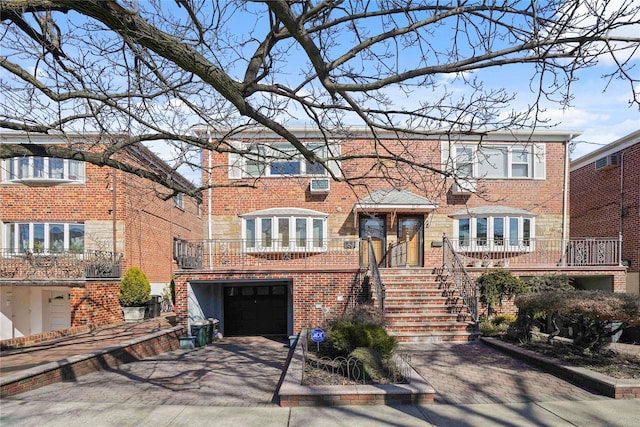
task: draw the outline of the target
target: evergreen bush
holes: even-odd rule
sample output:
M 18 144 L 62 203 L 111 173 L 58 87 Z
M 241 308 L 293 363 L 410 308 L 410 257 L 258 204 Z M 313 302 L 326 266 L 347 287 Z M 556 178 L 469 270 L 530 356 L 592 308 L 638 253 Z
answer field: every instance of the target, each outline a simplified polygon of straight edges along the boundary
M 524 281 L 505 270 L 501 269 L 496 269 L 482 274 L 476 281 L 480 291 L 480 301 L 486 306 L 488 315 L 491 316 L 495 311 L 495 307 L 501 305 L 504 298 L 511 298 L 527 291 L 527 285 Z
M 149 280 L 144 272 L 138 267 L 132 267 L 128 269 L 123 278 L 120 285 L 120 291 L 118 297 L 122 306 L 141 306 L 147 303 L 151 298 L 151 289 Z
M 397 346 L 397 340 L 388 334 L 382 326 L 368 323 L 357 322 L 343 319 L 335 322 L 331 327 L 328 338 L 330 346 L 335 354 L 340 355 L 347 356 L 357 348 L 362 347 L 372 348 L 379 352 L 383 357 L 390 357 Z

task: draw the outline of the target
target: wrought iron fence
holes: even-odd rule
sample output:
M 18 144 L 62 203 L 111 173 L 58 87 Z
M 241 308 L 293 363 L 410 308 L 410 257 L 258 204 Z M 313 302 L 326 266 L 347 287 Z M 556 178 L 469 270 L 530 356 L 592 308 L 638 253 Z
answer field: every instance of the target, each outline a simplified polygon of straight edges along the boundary
M 37 252 L 33 251 L 18 251 L 10 249 L 3 249 L 0 253 L 0 278 L 9 279 L 42 279 L 65 278 L 121 278 L 121 266 L 122 255 L 104 251 L 88 250 L 83 252 L 67 251 L 52 252 L 48 251 Z
M 620 250 L 621 240 L 617 238 L 585 238 L 564 240 L 560 239 L 539 238 L 523 240 L 499 239 L 470 239 L 448 239 L 463 264 L 468 267 L 501 267 L 539 265 L 571 266 L 612 266 L 621 265 Z
M 479 297 L 480 295 L 478 287 L 468 274 L 465 268 L 465 265 L 459 256 L 456 252 L 452 243 L 448 238 L 443 237 L 443 266 L 450 278 L 453 282 L 464 303 L 467 307 L 477 328 L 479 319 Z
M 366 370 L 362 361 L 354 357 L 332 357 L 320 356 L 309 351 L 308 345 L 309 341 L 308 331 L 303 331 L 298 344 L 303 349 L 303 362 L 302 383 L 306 385 L 335 385 L 381 383 L 396 384 L 404 384 L 411 383 L 411 356 L 406 353 L 395 353 L 387 363 L 382 373 L 383 377 L 374 380 Z

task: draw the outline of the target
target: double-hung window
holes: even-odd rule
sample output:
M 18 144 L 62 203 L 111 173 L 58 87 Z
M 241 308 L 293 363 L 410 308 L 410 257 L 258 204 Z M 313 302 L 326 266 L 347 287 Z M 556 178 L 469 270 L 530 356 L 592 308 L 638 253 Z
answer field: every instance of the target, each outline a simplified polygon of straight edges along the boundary
M 252 178 L 306 176 L 328 176 L 327 167 L 329 167 L 335 175 L 340 175 L 339 167 L 336 161 L 330 161 L 324 164 L 319 162 L 312 162 L 308 160 L 290 143 L 277 143 L 235 144 L 236 147 L 244 153 L 229 153 L 229 178 Z M 307 143 L 306 148 L 315 154 L 318 159 L 325 159 L 337 155 L 338 146 L 333 144 L 332 154 L 326 144 L 319 143 Z
M 267 209 L 242 216 L 242 226 L 243 246 L 247 252 L 259 251 L 264 252 L 319 252 L 326 251 L 327 247 L 326 237 L 327 233 L 327 215 L 322 213 L 303 209 L 290 208 L 292 209 Z
M 442 149 L 443 165 L 458 178 L 509 179 L 545 179 L 545 144 L 492 144 L 456 143 L 450 146 L 443 142 Z
M 85 178 L 85 165 L 82 161 L 46 157 L 32 156 L 24 156 L 4 160 L 3 164 L 2 181 L 5 182 L 84 182 Z

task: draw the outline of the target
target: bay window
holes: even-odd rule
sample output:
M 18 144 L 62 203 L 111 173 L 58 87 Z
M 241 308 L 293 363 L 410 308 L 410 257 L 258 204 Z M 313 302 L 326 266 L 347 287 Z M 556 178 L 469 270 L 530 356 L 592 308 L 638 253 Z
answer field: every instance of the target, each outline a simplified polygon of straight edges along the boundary
M 454 217 L 454 239 L 457 243 L 457 248 L 461 251 L 489 251 L 494 250 L 498 251 L 507 250 L 533 250 L 532 244 L 534 225 L 534 215 L 517 215 L 487 214 L 482 216 Z
M 67 251 L 79 253 L 84 252 L 84 243 L 85 237 L 84 224 L 72 223 L 4 223 L 4 237 L 3 247 L 15 252 L 21 252 L 30 251 L 40 253 L 53 253 Z
M 246 251 L 250 252 L 254 251 L 283 252 L 309 251 L 316 252 L 325 251 L 327 246 L 326 242 L 327 228 L 327 215 L 320 212 L 297 208 L 283 209 L 274 208 L 242 215 L 242 229 L 243 245 Z
M 9 182 L 40 181 L 45 182 L 84 182 L 85 178 L 85 165 L 82 161 L 46 157 L 32 156 L 10 158 L 3 161 L 3 171 L 2 182 Z

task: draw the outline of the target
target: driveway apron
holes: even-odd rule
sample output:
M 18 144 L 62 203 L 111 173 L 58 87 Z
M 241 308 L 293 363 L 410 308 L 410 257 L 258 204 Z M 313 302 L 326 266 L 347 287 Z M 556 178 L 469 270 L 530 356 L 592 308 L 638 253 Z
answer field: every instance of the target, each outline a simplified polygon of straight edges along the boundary
M 190 350 L 177 350 L 121 366 L 116 369 L 96 372 L 79 377 L 73 382 L 57 383 L 15 396 L 15 399 L 58 402 L 89 402 L 164 405 L 252 406 L 269 406 L 277 404 L 274 397 L 288 354 L 288 346 L 282 341 L 271 340 L 263 337 L 225 338 L 223 342 Z

